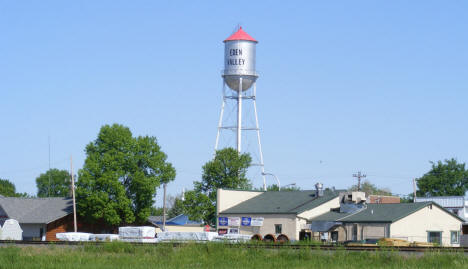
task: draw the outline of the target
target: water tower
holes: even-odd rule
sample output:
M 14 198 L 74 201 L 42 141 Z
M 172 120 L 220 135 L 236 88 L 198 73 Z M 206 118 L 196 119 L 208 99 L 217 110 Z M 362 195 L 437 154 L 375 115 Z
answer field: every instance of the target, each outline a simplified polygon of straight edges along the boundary
M 261 144 L 256 102 L 256 81 L 258 77 L 256 70 L 256 44 L 259 42 L 253 38 L 240 27 L 236 32 L 223 41 L 225 45 L 224 54 L 224 70 L 222 71 L 223 85 L 223 99 L 218 128 L 215 146 L 215 150 L 218 149 L 220 138 L 223 130 L 235 131 L 236 143 L 235 147 L 239 153 L 246 152 L 258 156 L 257 162 L 252 164 L 260 167 L 263 180 L 263 187 L 266 191 L 265 175 L 262 149 Z M 244 148 L 242 143 L 243 131 L 251 131 L 256 132 L 257 150 L 256 152 Z M 225 119 L 225 108 L 229 103 L 233 103 L 236 107 L 237 116 L 234 120 Z M 253 106 L 253 113 L 247 113 L 243 111 L 243 103 L 249 101 Z M 248 123 L 245 119 L 254 117 L 253 125 Z M 226 91 L 226 86 L 230 89 Z

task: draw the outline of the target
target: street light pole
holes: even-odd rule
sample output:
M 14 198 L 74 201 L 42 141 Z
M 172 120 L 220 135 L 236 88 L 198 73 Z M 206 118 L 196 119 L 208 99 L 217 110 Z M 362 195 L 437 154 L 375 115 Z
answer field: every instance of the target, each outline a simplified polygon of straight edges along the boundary
M 279 192 L 281 188 L 279 178 L 278 180 L 277 176 L 271 173 L 267 173 L 263 172 L 262 175 L 268 175 L 273 176 L 276 180 L 278 184 L 278 186 Z
M 166 224 L 166 191 L 167 183 L 164 183 L 163 186 L 163 218 L 162 231 L 166 232 L 165 228 Z

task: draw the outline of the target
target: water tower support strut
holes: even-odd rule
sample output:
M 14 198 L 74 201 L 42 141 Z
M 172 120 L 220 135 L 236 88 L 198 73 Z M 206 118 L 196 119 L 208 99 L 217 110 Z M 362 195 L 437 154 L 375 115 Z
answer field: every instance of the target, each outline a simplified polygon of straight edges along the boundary
M 266 191 L 266 184 L 265 173 L 263 157 L 263 153 L 261 144 L 260 133 L 258 117 L 256 103 L 256 82 L 254 82 L 253 87 L 253 101 L 255 118 L 256 126 L 257 137 L 259 149 L 260 162 L 262 178 L 263 178 L 263 190 Z
M 223 99 L 222 104 L 219 121 L 218 123 L 218 127 L 216 139 L 215 146 L 215 155 L 218 148 L 220 133 L 221 129 L 223 129 L 223 128 L 222 124 L 224 111 L 226 99 L 225 90 L 225 83 L 223 79 Z
M 241 149 L 241 143 L 242 119 L 242 77 L 240 77 L 239 82 L 238 96 L 237 119 L 237 150 L 240 155 Z

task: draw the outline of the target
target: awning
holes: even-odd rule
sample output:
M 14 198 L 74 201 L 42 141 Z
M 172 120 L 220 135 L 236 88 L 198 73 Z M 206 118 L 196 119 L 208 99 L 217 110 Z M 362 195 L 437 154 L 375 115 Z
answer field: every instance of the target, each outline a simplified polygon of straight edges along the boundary
M 327 232 L 336 227 L 341 225 L 342 223 L 343 222 L 329 221 L 312 221 L 309 225 L 310 230 L 316 232 Z

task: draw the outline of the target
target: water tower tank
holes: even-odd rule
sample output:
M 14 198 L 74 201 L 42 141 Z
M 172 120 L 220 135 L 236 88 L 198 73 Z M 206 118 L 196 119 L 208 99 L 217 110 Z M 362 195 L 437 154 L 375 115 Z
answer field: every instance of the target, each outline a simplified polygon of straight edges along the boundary
M 233 34 L 224 41 L 225 45 L 225 54 L 224 61 L 225 59 L 223 77 L 228 87 L 235 91 L 239 91 L 240 78 L 242 78 L 242 91 L 248 90 L 258 77 L 255 66 L 256 66 L 256 45 L 258 42 L 248 34 L 241 27 Z

